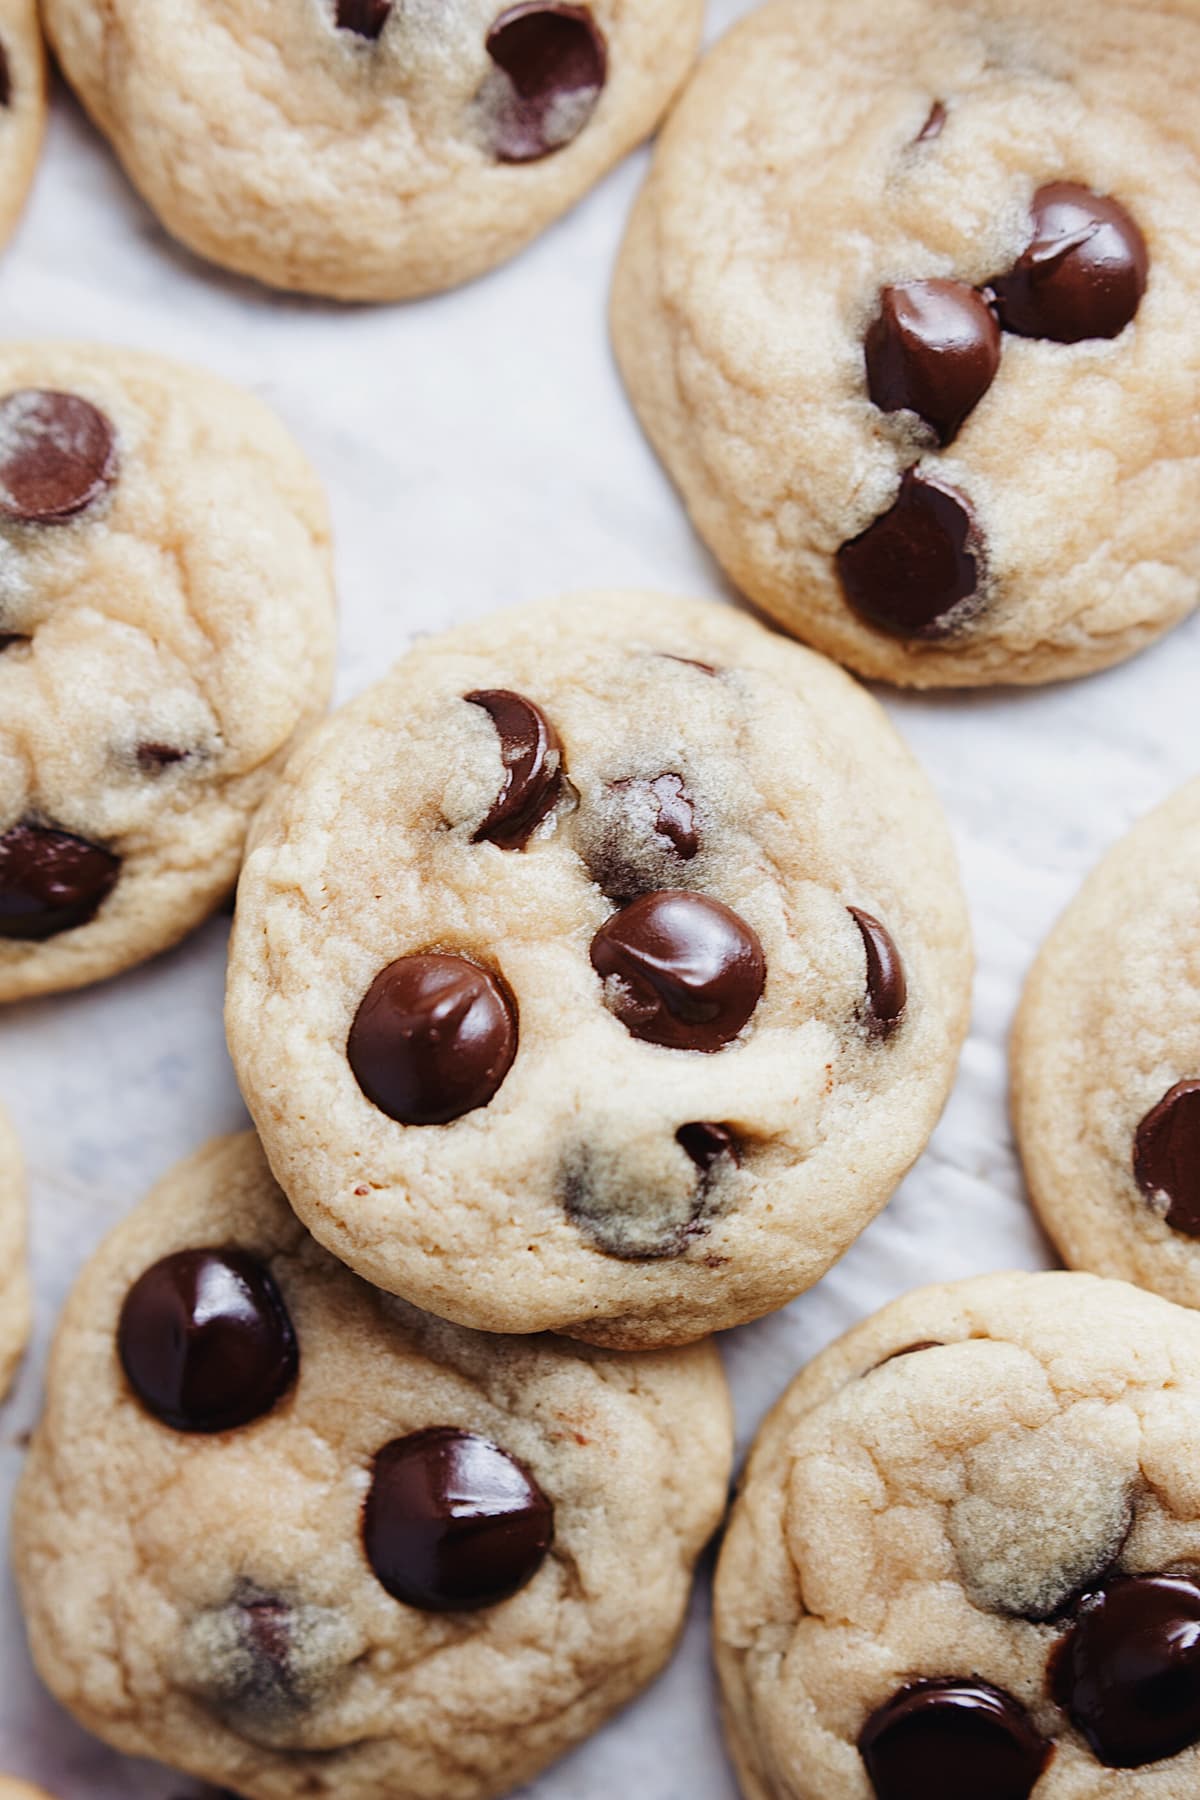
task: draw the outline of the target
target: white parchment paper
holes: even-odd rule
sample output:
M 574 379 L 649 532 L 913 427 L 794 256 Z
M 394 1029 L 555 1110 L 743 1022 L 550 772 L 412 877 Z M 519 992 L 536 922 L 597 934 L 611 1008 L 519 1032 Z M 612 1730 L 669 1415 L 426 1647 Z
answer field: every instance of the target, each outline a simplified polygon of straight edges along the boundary
M 339 696 L 351 695 L 385 669 L 412 639 L 512 603 L 579 587 L 624 584 L 730 598 L 633 421 L 608 352 L 605 312 L 610 269 L 645 157 L 635 157 L 516 263 L 464 291 L 406 307 L 356 310 L 279 298 L 203 266 L 173 246 L 127 186 L 109 153 L 60 91 L 32 209 L 0 268 L 0 330 L 11 336 L 70 335 L 146 347 L 208 365 L 256 391 L 280 413 L 316 461 L 334 497 L 343 619 Z M 958 697 L 882 696 L 938 785 L 956 832 L 973 910 L 979 960 L 974 1021 L 956 1093 L 929 1151 L 883 1215 L 829 1278 L 781 1314 L 724 1339 L 743 1449 L 763 1412 L 809 1355 L 881 1302 L 925 1281 L 1047 1261 L 1046 1247 L 1026 1208 L 1006 1111 L 1006 1037 L 1025 971 L 1048 926 L 1102 850 L 1196 768 L 1200 623 L 1192 621 L 1130 666 L 1067 688 Z M 12 1401 L 0 1414 L 0 1509 L 6 1514 L 26 1435 L 36 1417 L 47 1342 L 67 1288 L 97 1240 L 178 1157 L 245 1121 L 220 1029 L 226 921 L 216 922 L 155 964 L 99 989 L 0 1013 L 0 1093 L 19 1127 L 30 1167 L 37 1297 L 37 1337 Z M 706 1579 L 675 1663 L 653 1692 L 527 1791 L 526 1800 L 737 1800 L 721 1744 L 708 1660 Z M 0 1578 L 0 1768 L 41 1781 L 62 1800 L 167 1800 L 197 1792 L 186 1780 L 114 1756 L 80 1732 L 40 1689 L 28 1661 L 10 1578 Z M 746 0 L 711 0 L 712 35 L 751 8 Z

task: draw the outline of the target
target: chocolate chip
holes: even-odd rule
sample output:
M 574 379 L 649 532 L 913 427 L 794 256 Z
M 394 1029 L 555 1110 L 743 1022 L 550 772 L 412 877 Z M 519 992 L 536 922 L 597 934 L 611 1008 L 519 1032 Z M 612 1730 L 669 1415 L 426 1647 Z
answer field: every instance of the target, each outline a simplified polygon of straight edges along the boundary
M 518 1034 L 515 1007 L 496 979 L 480 966 L 459 955 L 428 952 L 401 958 L 379 973 L 362 1001 L 350 1031 L 347 1049 L 351 1068 L 366 1098 L 390 1117 L 405 1125 L 445 1124 L 488 1104 L 501 1086 L 515 1058 Z
M 1059 182 L 1043 186 L 1034 197 L 1030 241 L 1012 271 L 990 283 L 1005 331 L 1065 343 L 1117 337 L 1135 317 L 1148 282 L 1149 252 L 1139 225 L 1119 202 L 1075 183 Z
M 339 29 L 352 32 L 366 39 L 375 40 L 379 38 L 392 10 L 392 0 L 337 0 L 336 11 L 336 22 Z
M 1103 1765 L 1114 1768 L 1137 1768 L 1170 1758 L 1200 1741 L 1200 1586 L 1181 1575 L 1118 1576 L 1081 1602 L 1069 1633 L 1056 1652 L 1051 1671 L 1052 1693 Z
M 10 62 L 5 46 L 0 42 L 0 107 L 7 108 L 11 105 L 12 97 L 12 83 Z
M 210 1434 L 241 1427 L 269 1413 L 296 1382 L 299 1363 L 297 1341 L 285 1303 L 270 1273 L 255 1257 L 236 1249 L 197 1249 L 170 1254 L 147 1270 L 130 1289 L 123 1306 L 118 1329 L 118 1352 L 129 1383 L 146 1409 L 163 1423 L 180 1432 Z
M 592 964 L 605 982 L 606 1002 L 634 1037 L 670 1048 L 716 1052 L 737 1036 L 755 1011 L 765 986 L 766 966 L 761 942 L 751 927 L 722 902 L 684 890 L 665 890 L 642 897 L 612 917 L 595 936 L 591 949 Z
M 734 1134 L 727 1126 L 704 1122 L 684 1124 L 676 1133 L 676 1140 L 704 1175 L 708 1176 L 723 1158 L 730 1158 L 736 1163 L 740 1161 L 738 1143 Z
M 121 866 L 120 858 L 80 837 L 54 828 L 21 823 L 0 836 L 0 938 L 41 941 L 90 922 L 117 883 Z
M 653 833 L 665 841 L 682 861 L 694 859 L 700 846 L 693 803 L 682 777 L 674 773 L 666 773 L 653 778 L 631 778 L 614 784 L 615 791 L 625 799 L 634 818 L 642 817 Z
M 491 26 L 486 42 L 487 52 L 505 80 L 491 120 L 492 150 L 499 161 L 518 163 L 540 159 L 566 146 L 584 129 L 597 105 L 607 77 L 607 42 L 586 6 L 536 3 L 515 6 L 502 13 Z
M 864 1015 L 870 1034 L 886 1039 L 892 1035 L 903 1019 L 907 1001 L 907 985 L 903 963 L 890 934 L 878 919 L 854 906 L 848 910 L 860 930 L 866 955 L 866 997 Z
M 505 1450 L 481 1436 L 453 1428 L 433 1428 L 390 1443 L 377 1455 L 362 1526 L 367 1557 L 383 1588 L 405 1605 L 431 1612 L 476 1610 L 498 1604 L 526 1586 L 539 1570 L 553 1539 L 553 1507 L 529 1471 Z
M 30 641 L 28 637 L 18 634 L 6 634 L 0 634 L 0 654 L 11 648 Z
M 560 792 L 564 770 L 561 745 L 553 727 L 539 707 L 525 697 L 505 690 L 475 691 L 464 698 L 488 712 L 499 735 L 505 776 L 502 789 L 473 841 L 491 841 L 507 849 L 521 849 L 553 807 Z
M 942 445 L 948 445 L 989 389 L 1001 364 L 1001 331 L 988 300 L 967 284 L 948 280 L 926 280 L 888 287 L 882 291 L 880 314 L 868 330 L 865 346 L 869 393 L 873 403 L 886 413 L 913 411 L 933 429 Z
M 0 515 L 19 523 L 54 524 L 68 521 L 99 500 L 116 479 L 118 462 L 115 429 L 106 416 L 81 396 L 48 390 L 20 390 L 0 399 Z
M 878 1800 L 992 1800 L 1028 1800 L 1051 1758 L 1054 1748 L 1040 1736 L 1024 1707 L 1007 1692 L 977 1679 L 946 1678 L 906 1684 L 871 1716 L 859 1737 L 859 1748 Z
M 909 470 L 904 474 L 896 503 L 860 536 L 842 546 L 837 555 L 838 570 L 848 603 L 870 624 L 896 637 L 934 639 L 950 634 L 969 614 L 985 573 L 982 536 L 970 502 L 959 491 L 935 479 Z
M 914 142 L 919 143 L 935 140 L 941 135 L 948 118 L 947 106 L 940 100 L 934 100 L 926 121 Z
M 146 742 L 138 745 L 135 753 L 137 762 L 142 771 L 149 774 L 159 773 L 164 769 L 187 759 L 189 755 L 188 751 L 164 743 Z
M 1135 1177 L 1140 1187 L 1173 1229 L 1187 1236 L 1200 1237 L 1200 1079 L 1178 1081 L 1141 1121 L 1136 1132 L 1133 1162 Z

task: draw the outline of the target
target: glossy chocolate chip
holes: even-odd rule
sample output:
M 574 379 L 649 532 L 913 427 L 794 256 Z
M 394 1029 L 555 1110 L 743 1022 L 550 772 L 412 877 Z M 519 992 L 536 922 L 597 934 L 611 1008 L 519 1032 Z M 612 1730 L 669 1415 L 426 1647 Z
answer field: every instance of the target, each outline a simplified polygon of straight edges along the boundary
M 913 411 L 932 428 L 943 446 L 949 444 L 989 389 L 1001 364 L 1001 331 L 988 300 L 968 284 L 946 280 L 926 280 L 883 289 L 879 314 L 869 329 L 864 345 L 871 401 L 885 412 Z
M 117 856 L 86 840 L 58 829 L 21 823 L 0 836 L 0 938 L 41 941 L 90 922 L 116 885 L 122 864 Z
M 722 902 L 684 890 L 666 890 L 644 896 L 613 916 L 597 933 L 591 947 L 592 965 L 604 980 L 607 1004 L 634 1037 L 670 1048 L 716 1052 L 737 1036 L 755 1011 L 765 986 L 766 966 L 762 945 L 751 927 Z
M 32 524 L 56 524 L 69 521 L 100 499 L 116 480 L 118 460 L 114 427 L 106 416 L 81 396 L 48 390 L 20 390 L 0 399 L 0 515 L 13 521 Z
M 985 570 L 982 537 L 970 502 L 959 491 L 931 477 L 909 470 L 903 475 L 897 501 L 860 536 L 842 546 L 837 556 L 839 574 L 848 603 L 864 620 L 879 629 L 900 638 L 933 639 L 949 634 L 967 616 L 979 591 Z
M 942 133 L 948 118 L 948 109 L 942 100 L 936 100 L 932 105 L 925 122 L 915 141 L 921 143 L 936 140 Z
M 496 978 L 463 956 L 430 952 L 401 958 L 384 969 L 375 979 L 359 1007 L 349 1035 L 347 1050 L 352 1071 L 366 1097 L 390 1117 L 405 1125 L 445 1124 L 488 1104 L 502 1085 L 516 1054 L 518 1034 L 515 1008 Z
M 1174 1230 L 1191 1237 L 1200 1237 L 1200 1080 L 1185 1080 L 1175 1084 L 1141 1121 L 1136 1132 L 1133 1162 L 1135 1177 L 1140 1187 Z
M 676 1134 L 676 1140 L 703 1175 L 709 1175 L 724 1158 L 731 1158 L 735 1163 L 740 1160 L 738 1142 L 734 1133 L 727 1126 L 706 1122 L 693 1122 L 680 1127 Z
M 503 96 L 493 112 L 491 139 L 493 152 L 499 161 L 518 163 L 538 160 L 566 146 L 585 128 L 597 104 L 607 79 L 607 43 L 587 6 L 533 3 L 510 7 L 495 20 L 485 41 L 489 57 L 507 79 Z
M 1136 1768 L 1168 1759 L 1200 1741 L 1200 1585 L 1180 1575 L 1117 1577 L 1081 1602 L 1069 1632 L 1056 1652 L 1051 1673 L 1053 1694 L 1103 1765 L 1115 1768 Z
M 337 0 L 336 11 L 336 22 L 339 29 L 349 31 L 369 40 L 375 40 L 379 38 L 392 10 L 393 0 Z
M 1008 1693 L 980 1680 L 952 1678 L 917 1682 L 903 1687 L 871 1716 L 861 1734 L 858 1746 L 878 1800 L 991 1800 L 1028 1800 L 1050 1759 L 1052 1748 L 1039 1734 L 1024 1707 Z
M 488 712 L 499 736 L 504 773 L 503 787 L 484 821 L 475 834 L 474 842 L 489 840 L 507 849 L 520 849 L 551 810 L 560 793 L 564 769 L 560 742 L 553 728 L 540 708 L 523 696 L 506 690 L 475 691 L 465 697 L 468 702 Z
M 437 1428 L 421 1431 L 387 1445 L 377 1456 L 363 1522 L 365 1552 L 379 1581 L 392 1596 L 408 1606 L 431 1612 L 477 1610 L 508 1599 L 534 1578 L 553 1539 L 553 1507 L 528 1470 L 510 1454 L 483 1437 L 459 1429 Z
M 255 1257 L 238 1249 L 198 1249 L 171 1254 L 152 1266 L 132 1286 L 123 1304 L 118 1331 L 119 1355 L 129 1383 L 145 1408 L 165 1425 L 182 1432 L 208 1434 L 239 1428 L 271 1412 L 295 1383 L 299 1364 L 297 1341 L 285 1303 L 270 1273 Z
M 1030 241 L 1013 269 L 990 284 L 1004 329 L 1015 334 L 1065 343 L 1117 337 L 1135 317 L 1148 282 L 1149 252 L 1139 225 L 1119 202 L 1074 183 L 1058 182 L 1042 187 L 1034 197 Z
M 868 1029 L 874 1035 L 885 1039 L 891 1036 L 903 1019 L 907 1001 L 907 985 L 903 963 L 891 935 L 877 918 L 855 907 L 848 910 L 860 930 L 866 957 L 866 993 L 864 1015 Z
M 682 777 L 674 773 L 665 773 L 653 778 L 631 778 L 614 784 L 614 790 L 627 801 L 630 816 L 634 823 L 643 819 L 652 834 L 658 837 L 683 861 L 691 861 L 699 851 L 700 843 L 693 801 Z

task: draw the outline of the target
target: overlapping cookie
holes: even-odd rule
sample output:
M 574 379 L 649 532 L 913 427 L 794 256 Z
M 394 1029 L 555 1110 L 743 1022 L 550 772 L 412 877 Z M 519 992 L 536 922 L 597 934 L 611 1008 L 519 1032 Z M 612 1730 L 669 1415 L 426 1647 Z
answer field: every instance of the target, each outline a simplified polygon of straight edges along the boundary
M 1056 0 L 777 0 L 752 12 L 706 60 L 670 120 L 631 225 L 616 281 L 613 316 L 617 352 L 635 405 L 707 542 L 743 591 L 789 628 L 863 674 L 920 686 L 1049 681 L 1099 668 L 1131 655 L 1194 609 L 1200 594 L 1200 338 L 1192 320 L 1200 263 L 1200 12 L 1182 0 Z
M 932 1132 L 953 1075 L 968 1009 L 970 950 L 963 900 L 947 830 L 931 790 L 876 703 L 837 669 L 726 607 L 602 592 L 519 610 L 418 645 L 389 677 L 336 716 L 292 761 L 259 819 L 240 887 L 226 1018 L 239 1079 L 278 1179 L 315 1235 L 368 1279 L 446 1317 L 489 1331 L 552 1329 L 623 1348 L 686 1341 L 778 1307 L 821 1276 L 883 1205 Z
M 551 1339 L 493 1340 L 433 1320 L 363 1284 L 307 1237 L 272 1181 L 257 1142 L 249 1134 L 215 1144 L 181 1167 L 116 1231 L 81 1278 L 61 1322 L 49 1372 L 47 1405 L 17 1494 L 14 1557 L 34 1658 L 51 1691 L 91 1730 L 128 1753 L 147 1754 L 255 1800 L 292 1800 L 298 1793 L 347 1800 L 486 1800 L 529 1778 L 652 1679 L 668 1658 L 686 1609 L 694 1562 L 722 1513 L 731 1460 L 731 1407 L 712 1347 L 620 1359 Z
M 25 1256 L 25 1192 L 23 1166 L 18 1142 L 7 1117 L 0 1111 L 0 1400 L 6 1394 L 26 1343 L 30 1324 L 30 1298 Z
M 1188 1800 L 1200 1789 L 1200 1488 L 1196 1480 L 1195 1429 L 1200 1403 L 1200 1319 L 1134 1287 L 1081 1275 L 995 1275 L 907 1296 L 849 1333 L 796 1380 L 761 1429 L 726 1536 L 716 1578 L 715 1641 L 728 1734 L 746 1800 L 1101 1800 Z
M 542 0 L 508 6 L 499 0 L 158 0 L 44 0 L 45 24 L 66 73 L 144 197 L 175 236 L 207 258 L 273 285 L 354 300 L 398 299 L 449 287 L 507 259 L 578 200 L 615 162 L 652 130 L 686 73 L 699 40 L 704 0 Z
M 1014 1118 L 1032 1198 L 1065 1260 L 1076 1267 L 1133 1280 L 1181 1303 L 1200 1308 L 1200 923 L 1195 902 L 1200 876 L 1200 781 L 1193 781 L 1139 823 L 1095 869 L 1045 944 L 1025 989 L 1012 1046 Z
M 35 172 L 44 129 L 46 110 L 46 72 L 36 0 L 0 0 L 0 245 L 9 238 L 24 205 Z
M 0 349 L 0 1001 L 71 987 L 110 975 L 174 943 L 223 902 L 237 877 L 247 822 L 296 732 L 325 708 L 333 678 L 334 618 L 326 503 L 315 476 L 291 438 L 258 401 L 205 374 L 130 352 L 78 345 L 10 344 Z

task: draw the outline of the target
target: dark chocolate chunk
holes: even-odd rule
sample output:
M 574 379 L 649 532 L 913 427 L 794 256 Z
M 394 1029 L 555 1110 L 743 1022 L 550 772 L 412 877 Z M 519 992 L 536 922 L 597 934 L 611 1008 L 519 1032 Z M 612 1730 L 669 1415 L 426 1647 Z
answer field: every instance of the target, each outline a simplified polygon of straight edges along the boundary
M 890 934 L 878 919 L 854 906 L 849 911 L 860 931 L 865 949 L 867 977 L 864 1015 L 868 1028 L 873 1035 L 886 1039 L 892 1035 L 903 1019 L 907 1001 L 907 985 L 903 963 Z
M 1136 1768 L 1165 1760 L 1200 1742 L 1200 1585 L 1182 1575 L 1117 1576 L 1081 1601 L 1069 1632 L 1056 1651 L 1051 1671 L 1052 1693 L 1103 1765 L 1114 1768 Z
M 0 637 L 0 654 L 11 648 L 30 641 L 28 637 L 20 634 L 2 633 Z
M 925 280 L 883 289 L 880 313 L 867 332 L 865 347 L 869 394 L 874 404 L 886 412 L 912 411 L 932 427 L 942 445 L 948 445 L 991 386 L 1001 361 L 1001 332 L 996 316 L 985 298 L 968 284 L 947 280 Z
M 518 163 L 537 160 L 565 147 L 584 129 L 596 107 L 607 80 L 607 46 L 588 6 L 535 3 L 512 6 L 494 21 L 486 41 L 487 52 L 506 81 L 493 111 L 491 135 L 493 153 L 499 161 Z
M 459 955 L 429 952 L 400 958 L 378 974 L 360 1005 L 349 1034 L 347 1052 L 353 1073 L 366 1097 L 390 1117 L 407 1125 L 445 1124 L 489 1103 L 502 1084 L 516 1055 L 518 1033 L 515 1006 L 496 978 L 478 965 Z
M 336 22 L 339 29 L 349 31 L 369 40 L 377 40 L 380 36 L 392 10 L 392 0 L 336 0 Z
M 377 1455 L 363 1522 L 365 1552 L 379 1581 L 394 1598 L 411 1607 L 430 1612 L 463 1611 L 489 1607 L 514 1595 L 535 1577 L 553 1541 L 553 1507 L 532 1475 L 518 1460 L 489 1440 L 458 1428 L 432 1428 L 390 1443 Z
M 41 941 L 90 922 L 115 886 L 122 866 L 118 856 L 75 835 L 53 828 L 22 822 L 0 836 L 0 938 Z
M 116 480 L 118 460 L 115 430 L 110 420 L 92 404 L 78 395 L 46 390 L 20 390 L 0 399 L 0 517 L 27 524 L 55 524 L 69 521 L 100 499 Z
M 727 1126 L 704 1122 L 693 1122 L 680 1127 L 676 1134 L 676 1140 L 704 1175 L 709 1175 L 723 1158 L 730 1158 L 736 1163 L 740 1160 L 738 1142 L 734 1134 Z
M 1015 334 L 1065 343 L 1117 337 L 1134 318 L 1146 289 L 1149 270 L 1149 252 L 1140 227 L 1121 203 L 1073 182 L 1056 182 L 1042 187 L 1034 197 L 1030 241 L 1013 269 L 990 284 L 1004 329 Z
M 499 735 L 505 776 L 503 786 L 484 822 L 475 833 L 475 841 L 488 840 L 508 849 L 521 849 L 553 807 L 560 792 L 564 770 L 561 746 L 554 729 L 538 706 L 522 696 L 505 690 L 472 692 L 465 699 L 489 713 Z
M 860 536 L 842 546 L 837 555 L 838 572 L 849 604 L 868 623 L 898 638 L 933 639 L 950 634 L 973 608 L 985 572 L 982 536 L 971 504 L 961 492 L 931 477 L 909 470 L 903 475 L 897 501 Z
M 1172 1229 L 1190 1237 L 1200 1237 L 1200 1079 L 1178 1081 L 1142 1119 L 1136 1131 L 1133 1162 L 1135 1177 L 1144 1194 L 1161 1210 Z
M 976 1678 L 919 1681 L 903 1687 L 871 1716 L 859 1737 L 859 1749 L 878 1800 L 1003 1800 L 1028 1800 L 1053 1754 L 1053 1747 L 1040 1736 L 1024 1707 L 1010 1694 Z
M 169 1255 L 145 1271 L 126 1295 L 118 1328 L 119 1355 L 129 1383 L 145 1408 L 164 1424 L 180 1432 L 210 1434 L 241 1427 L 271 1412 L 293 1385 L 298 1375 L 299 1355 L 294 1328 L 279 1289 L 265 1266 L 247 1252 L 229 1248 L 188 1250 Z
M 666 890 L 644 896 L 613 916 L 593 938 L 591 962 L 605 982 L 606 1001 L 634 1037 L 671 1048 L 715 1053 L 737 1036 L 755 1011 L 765 986 L 766 966 L 762 945 L 751 927 L 722 902 L 687 891 Z

